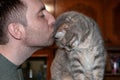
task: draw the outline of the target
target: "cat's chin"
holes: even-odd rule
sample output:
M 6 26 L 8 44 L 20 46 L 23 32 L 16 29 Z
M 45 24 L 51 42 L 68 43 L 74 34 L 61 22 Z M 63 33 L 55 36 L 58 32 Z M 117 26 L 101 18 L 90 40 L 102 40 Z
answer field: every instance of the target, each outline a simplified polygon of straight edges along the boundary
M 60 43 L 56 43 L 59 48 L 65 48 L 63 47 L 65 46 Z

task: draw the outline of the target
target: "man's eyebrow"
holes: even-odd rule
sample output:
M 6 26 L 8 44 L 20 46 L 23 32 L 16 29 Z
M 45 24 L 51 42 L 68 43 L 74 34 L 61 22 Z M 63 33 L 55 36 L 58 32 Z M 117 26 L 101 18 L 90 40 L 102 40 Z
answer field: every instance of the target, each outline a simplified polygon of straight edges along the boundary
M 44 10 L 46 10 L 45 6 L 44 6 L 40 8 L 38 12 L 39 13 Z

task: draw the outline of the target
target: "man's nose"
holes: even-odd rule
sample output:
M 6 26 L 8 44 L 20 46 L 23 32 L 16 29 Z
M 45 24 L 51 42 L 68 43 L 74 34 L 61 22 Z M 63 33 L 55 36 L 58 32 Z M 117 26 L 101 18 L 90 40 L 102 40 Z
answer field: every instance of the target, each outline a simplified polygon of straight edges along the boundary
M 46 15 L 47 13 L 46 17 L 47 15 L 48 25 L 53 26 L 55 24 L 55 20 L 54 16 L 50 13 L 46 11 Z
M 54 16 L 50 14 L 50 18 L 48 19 L 50 19 L 48 23 L 48 24 L 53 26 L 55 24 L 55 20 Z

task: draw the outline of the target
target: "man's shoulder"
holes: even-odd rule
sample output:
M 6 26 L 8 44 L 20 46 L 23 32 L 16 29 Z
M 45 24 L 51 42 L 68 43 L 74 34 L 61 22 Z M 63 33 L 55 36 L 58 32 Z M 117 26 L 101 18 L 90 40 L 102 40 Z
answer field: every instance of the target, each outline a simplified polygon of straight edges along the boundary
M 2 55 L 0 53 L 0 80 L 23 80 L 21 73 L 21 71 L 18 67 L 13 64 Z

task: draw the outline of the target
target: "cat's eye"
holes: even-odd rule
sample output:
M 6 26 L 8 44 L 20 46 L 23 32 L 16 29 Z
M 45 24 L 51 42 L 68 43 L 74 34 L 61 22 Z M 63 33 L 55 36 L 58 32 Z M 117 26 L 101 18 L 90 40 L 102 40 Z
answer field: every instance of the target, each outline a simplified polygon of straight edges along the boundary
M 61 25 L 65 28 L 63 29 L 67 29 L 68 27 L 68 25 L 66 24 Z

